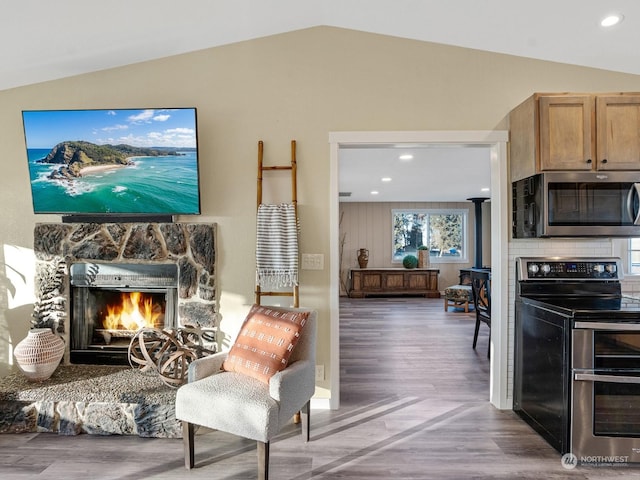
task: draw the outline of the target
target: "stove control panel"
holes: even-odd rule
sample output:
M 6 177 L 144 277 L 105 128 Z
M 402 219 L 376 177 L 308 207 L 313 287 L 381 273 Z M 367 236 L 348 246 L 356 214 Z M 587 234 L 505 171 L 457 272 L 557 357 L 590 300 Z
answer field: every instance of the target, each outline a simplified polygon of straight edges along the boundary
M 621 260 L 617 258 L 581 258 L 541 257 L 517 258 L 518 281 L 537 280 L 620 280 L 622 276 Z

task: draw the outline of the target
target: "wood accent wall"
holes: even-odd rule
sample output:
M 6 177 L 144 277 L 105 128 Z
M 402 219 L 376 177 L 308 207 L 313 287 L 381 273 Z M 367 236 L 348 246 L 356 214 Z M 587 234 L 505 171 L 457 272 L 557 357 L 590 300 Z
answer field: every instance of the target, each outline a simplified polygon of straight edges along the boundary
M 441 269 L 438 283 L 440 290 L 458 283 L 459 269 L 473 266 L 474 256 L 474 229 L 475 221 L 474 206 L 472 202 L 341 202 L 339 207 L 340 213 L 340 230 L 339 240 L 342 251 L 341 268 L 341 294 L 345 294 L 344 287 L 348 282 L 348 273 L 350 268 L 358 268 L 357 255 L 358 249 L 365 248 L 369 250 L 369 258 L 368 267 L 386 268 L 402 265 L 392 263 L 392 227 L 391 212 L 395 209 L 469 209 L 469 223 L 467 233 L 467 241 L 469 245 L 467 262 L 445 263 L 435 263 L 431 266 Z M 491 264 L 491 221 L 490 202 L 483 202 L 483 264 Z

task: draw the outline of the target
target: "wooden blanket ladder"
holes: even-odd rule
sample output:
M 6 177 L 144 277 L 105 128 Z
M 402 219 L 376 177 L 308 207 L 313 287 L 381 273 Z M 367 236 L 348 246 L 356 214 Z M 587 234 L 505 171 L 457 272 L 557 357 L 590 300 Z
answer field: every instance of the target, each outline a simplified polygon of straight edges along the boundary
M 290 165 L 265 166 L 263 163 L 264 157 L 264 144 L 261 139 L 258 143 L 258 166 L 257 189 L 257 209 L 263 202 L 263 173 L 268 171 L 291 170 L 291 201 L 293 205 L 297 221 L 298 216 L 297 211 L 297 173 L 296 150 L 296 140 L 291 140 L 291 160 Z M 299 308 L 299 287 L 297 283 L 292 287 L 291 291 L 262 291 L 260 286 L 256 281 L 255 296 L 255 304 L 260 305 L 262 296 L 287 296 L 292 297 L 292 307 Z

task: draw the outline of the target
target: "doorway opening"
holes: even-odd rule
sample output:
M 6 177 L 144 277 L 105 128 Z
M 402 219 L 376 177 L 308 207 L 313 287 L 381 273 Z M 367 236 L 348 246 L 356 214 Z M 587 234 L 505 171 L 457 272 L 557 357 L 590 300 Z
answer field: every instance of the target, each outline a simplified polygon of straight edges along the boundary
M 339 312 L 340 275 L 339 256 L 339 161 L 341 149 L 370 145 L 444 145 L 463 148 L 474 145 L 484 145 L 490 149 L 491 188 L 491 265 L 494 278 L 492 287 L 493 295 L 493 311 L 496 318 L 507 318 L 508 216 L 508 187 L 506 149 L 508 137 L 508 131 L 418 131 L 414 132 L 331 132 L 329 136 L 330 146 L 330 277 L 331 393 L 330 408 L 339 408 L 340 401 Z M 506 321 L 492 325 L 491 346 L 491 370 L 489 390 L 489 400 L 498 408 L 510 408 L 510 403 L 507 397 L 508 329 Z

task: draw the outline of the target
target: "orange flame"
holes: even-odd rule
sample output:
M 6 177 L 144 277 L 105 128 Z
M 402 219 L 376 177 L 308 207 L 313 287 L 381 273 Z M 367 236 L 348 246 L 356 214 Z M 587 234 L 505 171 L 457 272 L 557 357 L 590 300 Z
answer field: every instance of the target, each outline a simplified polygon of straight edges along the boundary
M 143 327 L 154 327 L 163 313 L 154 308 L 153 300 L 150 296 L 144 297 L 141 292 L 123 292 L 121 295 L 121 304 L 117 305 L 107 305 L 107 314 L 103 320 L 103 325 L 105 329 L 112 330 L 122 329 L 127 330 L 137 330 Z

